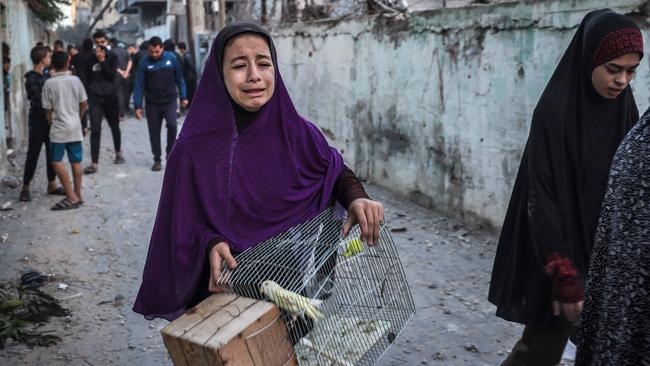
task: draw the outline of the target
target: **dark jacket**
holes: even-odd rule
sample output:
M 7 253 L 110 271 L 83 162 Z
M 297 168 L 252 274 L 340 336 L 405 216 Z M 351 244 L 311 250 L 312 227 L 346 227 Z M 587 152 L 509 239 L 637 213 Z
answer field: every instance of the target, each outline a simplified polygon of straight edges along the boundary
M 43 122 L 47 123 L 45 111 L 42 107 L 42 89 L 45 82 L 49 77 L 48 73 L 41 74 L 35 71 L 31 70 L 24 75 L 25 81 L 25 87 L 30 106 L 29 113 L 29 120 L 28 122 L 30 126 L 40 126 Z
M 115 80 L 117 73 L 117 57 L 112 51 L 107 51 L 105 61 L 100 63 L 95 55 L 91 56 L 86 67 L 88 78 L 88 91 L 89 97 L 96 96 L 116 96 L 117 91 L 116 89 Z
M 168 103 L 176 99 L 179 92 L 181 99 L 187 99 L 186 88 L 181 66 L 173 52 L 164 51 L 162 57 L 158 60 L 153 60 L 148 56 L 141 60 L 136 71 L 136 80 L 133 99 L 134 105 L 137 109 L 142 107 L 142 98 L 144 94 L 147 103 L 159 105 Z
M 89 64 L 91 60 L 95 58 L 92 51 L 80 51 L 72 57 L 71 62 L 71 71 L 80 78 L 85 88 L 88 89 L 88 84 L 90 76 L 88 75 L 89 69 Z

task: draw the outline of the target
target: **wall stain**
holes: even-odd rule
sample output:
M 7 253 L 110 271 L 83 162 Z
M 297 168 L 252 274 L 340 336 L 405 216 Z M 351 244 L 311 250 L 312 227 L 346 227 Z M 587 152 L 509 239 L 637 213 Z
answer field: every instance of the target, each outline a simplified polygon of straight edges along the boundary
M 378 38 L 388 37 L 394 48 L 399 47 L 402 41 L 409 38 L 411 31 L 410 18 L 394 17 L 389 18 L 385 17 L 376 17 L 370 32 Z
M 431 56 L 427 70 L 426 75 L 433 75 L 434 62 L 435 62 L 438 56 L 438 50 L 439 49 L 435 48 L 432 51 Z M 425 102 L 424 98 L 429 94 L 430 94 L 431 86 L 431 82 L 433 78 L 427 76 L 424 88 L 423 87 L 420 102 L 421 104 Z
M 445 159 L 445 177 L 449 184 L 447 187 L 446 194 L 448 198 L 446 208 L 448 211 L 453 212 L 462 217 L 465 210 L 464 207 L 465 182 L 463 178 L 463 161 L 458 140 L 458 136 L 454 136 L 454 142 L 447 147 Z
M 465 58 L 470 59 L 475 57 L 480 59 L 481 56 L 484 50 L 484 42 L 489 28 L 478 28 L 471 32 L 467 32 L 470 33 L 466 37 L 463 47 L 463 54 Z
M 367 127 L 373 125 L 373 119 L 367 100 L 358 100 L 353 107 L 350 107 L 345 113 L 350 116 L 353 135 L 355 142 L 352 147 L 354 149 L 355 159 L 353 169 L 360 178 L 367 179 L 370 177 L 371 162 L 374 158 L 370 148 L 370 141 L 366 132 Z
M 411 143 L 409 137 L 399 131 L 388 128 L 381 128 L 379 129 L 374 129 L 371 133 L 372 139 L 372 143 L 377 145 L 386 144 L 387 150 L 382 154 L 381 158 L 386 158 L 397 153 L 404 154 L 408 153 L 411 149 Z
M 445 92 L 444 83 L 443 70 L 442 63 L 440 55 L 436 50 L 437 63 L 438 67 L 438 81 L 440 105 L 440 112 L 444 114 L 445 108 L 445 103 L 444 90 Z
M 519 65 L 519 67 L 517 73 L 517 77 L 520 79 L 524 79 L 525 77 L 525 70 L 523 66 L 524 65 Z
M 445 51 L 449 54 L 451 62 L 455 65 L 458 61 L 458 59 L 460 44 L 457 33 L 445 30 L 441 33 L 442 39 L 442 43 L 445 49 Z

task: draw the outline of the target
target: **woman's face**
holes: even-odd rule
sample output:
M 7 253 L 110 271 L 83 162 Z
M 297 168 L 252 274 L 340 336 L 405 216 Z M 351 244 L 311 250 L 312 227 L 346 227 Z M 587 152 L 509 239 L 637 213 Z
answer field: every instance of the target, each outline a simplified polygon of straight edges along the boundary
M 592 73 L 592 83 L 597 93 L 607 99 L 615 99 L 626 89 L 636 74 L 636 69 L 640 61 L 640 57 L 638 53 L 628 53 L 599 66 L 594 69 Z
M 236 103 L 247 111 L 252 112 L 258 111 L 262 107 L 270 100 L 273 94 L 275 81 L 274 72 L 275 72 L 269 47 L 265 39 L 259 35 L 245 34 L 232 39 L 227 43 L 224 55 L 223 70 L 225 85 L 230 96 Z

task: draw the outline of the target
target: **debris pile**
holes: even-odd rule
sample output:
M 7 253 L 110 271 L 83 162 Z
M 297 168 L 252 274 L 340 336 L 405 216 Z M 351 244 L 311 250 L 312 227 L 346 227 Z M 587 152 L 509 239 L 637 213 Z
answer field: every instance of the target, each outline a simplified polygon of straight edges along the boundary
M 62 317 L 70 315 L 69 309 L 62 308 L 58 300 L 36 288 L 44 282 L 37 272 L 29 272 L 22 275 L 20 283 L 0 283 L 0 349 L 4 348 L 5 342 L 10 338 L 16 342 L 25 344 L 31 347 L 36 346 L 49 346 L 55 344 L 61 340 L 58 336 L 50 334 L 46 331 L 40 331 L 39 328 L 53 317 Z

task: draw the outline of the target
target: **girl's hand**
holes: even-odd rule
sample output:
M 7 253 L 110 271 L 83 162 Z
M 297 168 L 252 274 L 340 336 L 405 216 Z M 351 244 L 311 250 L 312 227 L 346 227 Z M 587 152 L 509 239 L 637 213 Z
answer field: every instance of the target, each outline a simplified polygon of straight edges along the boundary
M 360 198 L 353 201 L 349 206 L 347 219 L 343 227 L 343 236 L 347 237 L 352 227 L 358 223 L 361 231 L 361 240 L 371 245 L 378 243 L 379 239 L 380 224 L 384 219 L 384 208 L 381 203 L 364 198 Z
M 566 319 L 571 322 L 576 322 L 580 320 L 581 313 L 583 306 L 583 300 L 576 303 L 562 303 L 558 301 L 553 301 L 553 314 L 556 316 L 560 316 L 561 313 L 563 313 Z
M 210 269 L 209 292 L 223 292 L 227 283 L 227 279 L 221 279 L 222 265 L 224 261 L 229 268 L 233 269 L 237 267 L 237 263 L 235 259 L 231 254 L 229 245 L 225 242 L 220 242 L 211 249 L 209 258 L 210 262 Z

